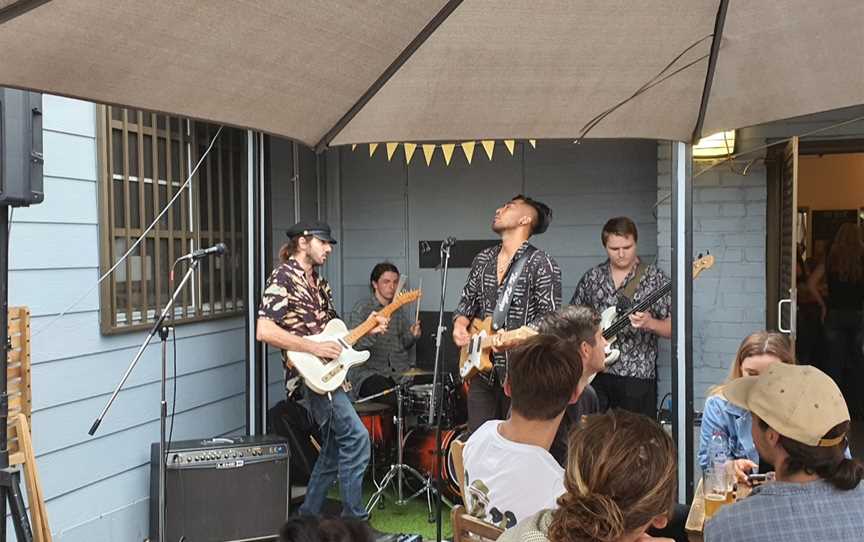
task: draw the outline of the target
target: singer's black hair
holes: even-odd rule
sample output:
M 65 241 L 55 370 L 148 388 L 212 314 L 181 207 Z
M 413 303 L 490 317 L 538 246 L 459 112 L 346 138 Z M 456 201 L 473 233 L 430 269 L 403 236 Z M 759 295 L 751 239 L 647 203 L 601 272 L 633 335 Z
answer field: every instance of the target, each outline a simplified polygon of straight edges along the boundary
M 532 229 L 531 235 L 544 233 L 548 228 L 551 222 L 552 216 L 552 210 L 546 204 L 519 193 L 511 199 L 511 201 L 518 200 L 522 201 L 531 206 L 535 211 L 537 215 L 537 220 Z

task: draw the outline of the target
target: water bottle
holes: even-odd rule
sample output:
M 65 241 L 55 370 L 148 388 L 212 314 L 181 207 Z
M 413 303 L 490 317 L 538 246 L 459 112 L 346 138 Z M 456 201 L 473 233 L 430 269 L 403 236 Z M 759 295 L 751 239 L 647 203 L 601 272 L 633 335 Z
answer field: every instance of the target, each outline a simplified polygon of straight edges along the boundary
M 728 458 L 728 444 L 725 435 L 719 431 L 715 431 L 712 436 L 708 448 L 708 459 L 709 467 L 716 469 L 725 469 Z

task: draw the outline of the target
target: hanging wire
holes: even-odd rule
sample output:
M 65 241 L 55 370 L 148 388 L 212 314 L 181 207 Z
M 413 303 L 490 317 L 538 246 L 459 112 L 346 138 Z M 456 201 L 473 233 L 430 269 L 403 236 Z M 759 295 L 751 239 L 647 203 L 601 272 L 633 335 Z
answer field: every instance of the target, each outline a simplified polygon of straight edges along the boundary
M 114 265 L 101 276 L 94 285 L 81 296 L 74 301 L 45 325 L 33 331 L 32 338 L 34 338 L 44 331 L 50 328 L 72 309 L 96 290 L 102 282 L 116 270 L 144 239 L 190 184 L 192 179 L 211 150 L 222 131 L 224 127 L 220 126 L 211 141 L 209 145 L 189 175 L 184 183 L 177 191 L 173 197 L 149 225 Z
M 709 58 L 710 54 L 705 54 L 664 76 L 665 73 L 669 70 L 687 53 L 710 38 L 713 38 L 713 33 L 705 36 L 696 41 L 687 47 L 674 58 L 658 73 L 638 89 L 630 96 L 608 108 L 588 121 L 582 128 L 576 142 L 581 142 L 593 128 L 613 112 L 634 99 L 648 90 L 707 58 Z
M 813 135 L 858 122 L 864 121 L 864 115 L 851 119 L 813 130 L 761 145 L 729 156 L 715 162 L 696 173 L 692 175 L 694 179 L 715 168 L 727 162 L 732 161 L 742 156 L 747 155 L 779 145 L 786 144 L 796 137 L 800 139 L 806 138 Z M 659 199 L 654 206 L 656 208 L 671 197 L 672 192 Z M 762 157 L 756 157 L 747 164 L 744 169 L 745 176 L 748 170 L 757 161 Z

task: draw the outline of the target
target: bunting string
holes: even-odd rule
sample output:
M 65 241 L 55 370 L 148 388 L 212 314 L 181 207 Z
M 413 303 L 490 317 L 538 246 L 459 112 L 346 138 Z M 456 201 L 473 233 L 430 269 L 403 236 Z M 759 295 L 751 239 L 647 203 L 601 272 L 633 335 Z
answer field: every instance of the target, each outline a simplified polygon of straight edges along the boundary
M 472 164 L 477 144 L 481 145 L 489 161 L 492 161 L 497 142 L 493 140 L 481 140 L 477 141 L 465 141 L 457 143 L 421 144 L 413 143 L 387 142 L 383 144 L 388 162 L 392 160 L 400 147 L 404 150 L 405 163 L 410 165 L 412 159 L 418 147 L 421 148 L 427 166 L 431 165 L 437 150 L 440 149 L 446 167 L 451 164 L 457 147 L 461 149 L 468 164 Z M 515 155 L 516 140 L 512 139 L 501 140 L 511 157 Z M 369 158 L 373 157 L 377 149 L 381 143 L 368 143 L 368 150 Z M 532 149 L 536 149 L 537 139 L 526 140 Z M 352 143 L 350 150 L 354 151 L 361 145 Z

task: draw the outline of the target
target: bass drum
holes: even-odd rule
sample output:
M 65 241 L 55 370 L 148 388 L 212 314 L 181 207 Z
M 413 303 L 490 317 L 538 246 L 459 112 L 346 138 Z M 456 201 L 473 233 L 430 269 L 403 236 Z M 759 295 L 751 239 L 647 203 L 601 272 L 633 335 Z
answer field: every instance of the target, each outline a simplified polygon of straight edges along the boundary
M 403 446 L 404 462 L 426 476 L 434 477 L 436 444 L 435 429 L 426 427 L 415 427 L 404 436 Z M 456 440 L 463 442 L 467 439 L 467 430 L 463 425 L 454 429 L 441 429 L 441 446 L 443 457 L 447 460 L 442 463 L 441 484 L 444 495 L 452 499 L 458 499 L 460 495 L 459 487 L 451 450 L 451 444 Z M 420 488 L 415 478 L 409 476 L 404 479 L 407 486 L 414 492 Z

